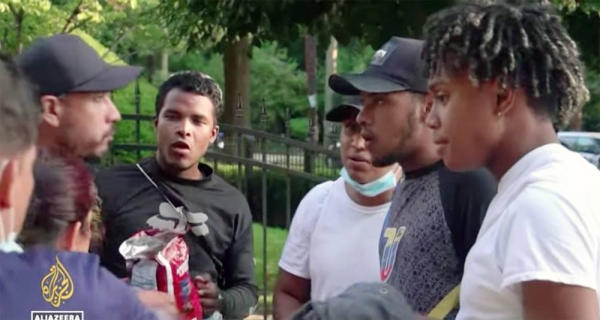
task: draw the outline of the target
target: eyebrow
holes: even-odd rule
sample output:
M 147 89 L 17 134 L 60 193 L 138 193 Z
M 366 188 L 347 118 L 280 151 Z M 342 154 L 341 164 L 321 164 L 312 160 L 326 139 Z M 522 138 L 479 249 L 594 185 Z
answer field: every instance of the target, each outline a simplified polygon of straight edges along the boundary
M 444 83 L 445 83 L 445 81 L 438 78 L 437 78 L 432 81 L 429 81 L 428 88 L 429 90 L 433 90 L 437 87 Z

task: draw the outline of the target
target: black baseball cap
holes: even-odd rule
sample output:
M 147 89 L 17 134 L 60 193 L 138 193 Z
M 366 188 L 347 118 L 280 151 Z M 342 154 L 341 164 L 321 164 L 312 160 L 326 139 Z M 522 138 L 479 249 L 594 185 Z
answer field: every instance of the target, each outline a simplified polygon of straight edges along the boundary
M 77 36 L 68 34 L 58 34 L 53 36 L 41 38 L 35 41 L 23 52 L 16 57 L 16 61 L 19 66 L 36 87 L 39 95 L 59 95 L 74 92 L 107 92 L 122 88 L 136 79 L 141 74 L 141 68 L 128 66 L 117 66 L 106 63 L 94 49 Z
M 334 74 L 330 77 L 328 82 L 331 89 L 336 92 L 343 95 L 357 95 L 361 92 L 378 93 L 386 93 L 400 91 L 407 91 L 423 93 L 427 93 L 428 89 L 427 84 L 428 80 L 421 61 L 421 54 L 424 41 L 415 39 L 396 37 L 392 37 L 389 41 L 382 46 L 373 56 L 369 66 L 363 73 L 357 74 L 350 74 L 342 76 Z
M 342 122 L 351 116 L 356 116 L 357 112 L 362 109 L 361 101 L 359 96 L 350 96 L 344 98 L 344 102 L 338 106 L 330 110 L 325 116 L 325 120 L 332 122 Z

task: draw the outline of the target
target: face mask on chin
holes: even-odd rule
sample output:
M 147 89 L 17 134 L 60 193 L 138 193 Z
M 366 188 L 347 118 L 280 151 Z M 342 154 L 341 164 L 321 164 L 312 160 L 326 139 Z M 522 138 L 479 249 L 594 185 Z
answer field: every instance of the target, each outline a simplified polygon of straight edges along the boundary
M 16 240 L 18 236 L 18 233 L 13 231 L 14 223 L 14 208 L 8 208 L 5 210 L 0 211 L 0 216 L 1 218 L 4 214 L 8 214 L 9 220 L 9 225 L 7 230 L 5 230 L 3 220 L 4 219 L 0 218 L 0 251 L 5 252 L 15 252 L 22 253 L 23 249 L 17 244 Z M 0 180 L 4 171 L 4 170 L 8 164 L 8 160 L 3 160 L 0 164 Z
M 346 169 L 347 168 L 341 168 L 340 174 L 345 181 L 355 190 L 365 196 L 370 197 L 374 197 L 396 187 L 397 183 L 396 177 L 393 171 L 388 172 L 380 178 L 373 181 L 365 184 L 361 184 L 351 178 Z

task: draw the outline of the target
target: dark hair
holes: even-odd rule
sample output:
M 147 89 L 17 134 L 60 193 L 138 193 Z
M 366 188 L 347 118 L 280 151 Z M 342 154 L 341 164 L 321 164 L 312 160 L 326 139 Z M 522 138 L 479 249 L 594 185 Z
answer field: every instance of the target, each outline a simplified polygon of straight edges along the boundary
M 93 177 L 83 160 L 78 157 L 65 154 L 58 155 L 42 150 L 34 166 L 34 173 L 35 185 L 24 225 L 20 235 L 20 240 L 26 247 L 40 244 L 49 245 L 54 245 L 59 235 L 72 223 L 81 222 L 83 232 L 92 232 L 92 240 L 100 240 L 103 229 L 97 218 L 92 216 L 92 223 L 87 223 L 86 219 L 90 211 L 97 208 L 98 204 L 96 189 L 93 182 Z
M 158 116 L 164 104 L 166 96 L 171 90 L 176 88 L 186 92 L 193 93 L 208 97 L 212 102 L 214 106 L 215 120 L 222 114 L 222 106 L 223 94 L 217 82 L 209 76 L 203 73 L 195 71 L 182 71 L 174 74 L 161 84 L 155 103 L 155 110 L 156 116 Z
M 37 129 L 40 111 L 39 103 L 35 99 L 33 89 L 26 80 L 23 74 L 20 70 L 10 58 L 4 55 L 0 54 L 0 156 L 5 157 L 9 157 L 22 152 L 34 145 L 37 139 Z
M 466 4 L 443 10 L 429 17 L 424 27 L 426 41 L 423 50 L 423 59 L 432 75 L 441 68 L 451 72 L 467 70 L 475 87 L 481 82 L 498 79 L 503 87 L 523 88 L 527 95 L 528 103 L 537 113 L 548 116 L 562 127 L 589 99 L 589 92 L 585 86 L 582 68 L 577 47 L 560 22 L 560 17 L 547 6 L 541 5 L 531 5 L 515 6 L 507 4 L 484 5 L 478 4 Z

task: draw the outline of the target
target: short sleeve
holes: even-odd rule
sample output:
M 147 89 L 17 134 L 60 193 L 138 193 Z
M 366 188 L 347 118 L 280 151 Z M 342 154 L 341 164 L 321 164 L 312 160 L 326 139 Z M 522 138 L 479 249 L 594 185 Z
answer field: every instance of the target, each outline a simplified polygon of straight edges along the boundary
M 287 238 L 282 253 L 279 263 L 279 267 L 292 274 L 301 278 L 310 279 L 309 265 L 310 241 L 312 231 L 316 225 L 320 211 L 329 193 L 330 188 L 335 183 L 329 181 L 316 186 L 303 198 L 298 207 L 293 218 Z
M 499 236 L 500 260 L 500 265 L 502 272 L 501 288 L 510 288 L 523 282 L 539 280 L 581 286 L 597 290 L 597 277 L 598 241 L 590 230 L 595 223 L 587 205 L 574 203 L 572 197 L 539 187 L 527 187 L 512 203 L 505 214 L 509 215 L 505 225 L 501 228 Z

